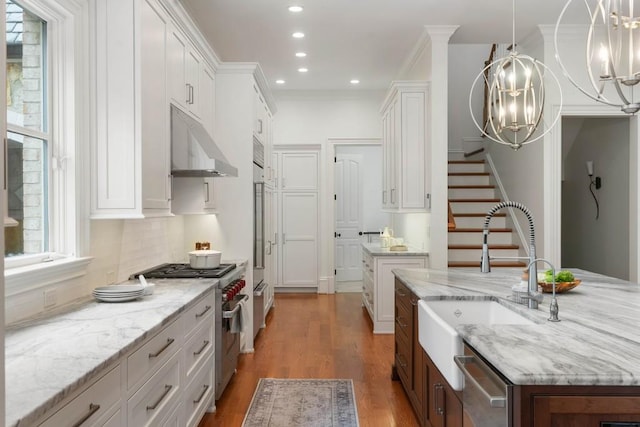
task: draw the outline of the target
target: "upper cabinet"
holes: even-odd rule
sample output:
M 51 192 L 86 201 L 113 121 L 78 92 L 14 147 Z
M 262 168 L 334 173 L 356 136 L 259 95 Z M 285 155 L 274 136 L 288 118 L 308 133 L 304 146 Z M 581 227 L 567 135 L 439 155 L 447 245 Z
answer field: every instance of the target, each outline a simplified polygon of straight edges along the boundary
M 400 81 L 393 82 L 381 110 L 383 130 L 383 188 L 382 192 L 383 208 L 394 211 L 413 212 L 430 211 L 430 203 L 429 160 L 428 115 L 427 104 L 429 97 L 429 86 L 427 82 L 417 81 Z
M 173 25 L 167 35 L 167 67 L 169 75 L 170 96 L 172 101 L 186 111 L 200 119 L 203 101 L 207 94 L 202 91 L 203 79 L 207 77 L 203 73 L 206 67 L 202 58 L 192 45 L 187 41 L 185 36 L 176 28 Z
M 263 145 L 264 149 L 264 161 L 263 170 L 265 184 L 270 188 L 275 188 L 275 176 L 272 163 L 273 146 L 272 135 L 272 113 L 257 83 L 253 83 L 253 107 L 254 111 L 253 126 L 253 136 L 256 141 Z
M 93 218 L 129 218 L 170 215 L 171 178 L 170 173 L 169 110 L 167 103 L 166 47 L 169 18 L 163 8 L 153 0 L 95 0 L 95 45 L 93 49 L 95 56 L 96 134 L 92 141 L 92 188 L 91 213 Z
M 155 216 L 169 216 L 175 213 L 195 213 L 195 206 L 202 206 L 202 214 L 213 211 L 213 181 L 204 179 L 175 181 L 171 175 L 170 103 L 174 104 L 201 122 L 210 135 L 214 130 L 215 104 L 215 73 L 194 47 L 189 38 L 180 30 L 167 9 L 157 0 L 94 0 L 92 19 L 95 24 L 93 81 L 95 82 L 96 116 L 95 136 L 92 140 L 92 185 L 91 212 L 92 218 L 135 218 Z M 172 194 L 179 190 L 198 195 L 198 203 L 183 205 L 184 196 L 173 202 Z

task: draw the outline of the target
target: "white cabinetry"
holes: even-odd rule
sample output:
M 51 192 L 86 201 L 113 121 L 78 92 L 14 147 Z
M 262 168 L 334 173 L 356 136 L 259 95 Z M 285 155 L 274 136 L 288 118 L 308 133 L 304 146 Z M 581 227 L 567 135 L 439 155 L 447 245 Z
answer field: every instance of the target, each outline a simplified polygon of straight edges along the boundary
M 278 200 L 277 219 L 281 232 L 277 234 L 278 250 L 281 264 L 278 286 L 291 288 L 318 287 L 318 230 L 319 206 L 318 202 L 319 182 L 318 152 L 314 150 L 288 150 L 277 152 L 275 163 L 279 172 L 278 185 L 276 189 Z
M 91 213 L 93 218 L 133 218 L 145 216 L 170 216 L 170 168 L 169 111 L 166 92 L 167 80 L 165 65 L 166 61 L 166 33 L 169 19 L 164 10 L 153 0 L 95 0 L 95 62 L 96 102 L 96 134 L 92 147 L 92 194 Z
M 189 112 L 196 117 L 200 118 L 203 98 L 203 94 L 201 91 L 201 85 L 203 77 L 202 70 L 204 68 L 204 62 L 202 58 L 191 44 L 187 40 L 185 36 L 172 25 L 167 35 L 167 67 L 169 75 L 169 83 L 171 100 L 185 111 Z
M 68 398 L 50 414 L 46 414 L 41 426 L 49 427 L 76 426 L 136 427 L 149 426 L 197 426 L 204 413 L 214 398 L 214 297 L 212 289 L 174 321 L 129 353 L 120 358 L 116 365 L 109 368 L 107 372 L 82 391 Z
M 382 108 L 383 142 L 383 189 L 382 194 L 383 208 L 395 211 L 414 212 L 426 211 L 430 210 L 429 149 L 427 104 L 429 96 L 429 87 L 428 82 L 412 81 L 393 82 Z
M 83 422 L 87 427 L 109 425 L 113 423 L 110 419 L 114 418 L 118 422 L 112 425 L 120 425 L 119 413 L 121 397 L 121 388 L 120 384 L 121 372 L 120 365 L 118 364 L 79 395 L 40 425 L 43 427 L 56 427 L 78 425 Z
M 362 296 L 363 304 L 367 309 L 372 320 L 374 333 L 393 333 L 395 321 L 394 316 L 395 307 L 394 284 L 394 276 L 391 270 L 406 268 L 425 268 L 427 264 L 426 256 L 404 256 L 388 255 L 376 256 L 363 250 L 363 292 Z

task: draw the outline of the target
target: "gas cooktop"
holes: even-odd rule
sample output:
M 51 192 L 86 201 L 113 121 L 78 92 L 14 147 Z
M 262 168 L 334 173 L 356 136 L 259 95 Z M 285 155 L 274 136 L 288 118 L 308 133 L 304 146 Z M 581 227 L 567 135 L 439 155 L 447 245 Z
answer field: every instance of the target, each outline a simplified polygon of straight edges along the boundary
M 190 264 L 170 263 L 166 263 L 141 272 L 136 273 L 130 276 L 130 279 L 137 279 L 139 275 L 143 275 L 147 278 L 220 278 L 224 276 L 235 268 L 237 264 L 220 264 L 219 267 L 211 269 L 197 269 L 191 268 Z

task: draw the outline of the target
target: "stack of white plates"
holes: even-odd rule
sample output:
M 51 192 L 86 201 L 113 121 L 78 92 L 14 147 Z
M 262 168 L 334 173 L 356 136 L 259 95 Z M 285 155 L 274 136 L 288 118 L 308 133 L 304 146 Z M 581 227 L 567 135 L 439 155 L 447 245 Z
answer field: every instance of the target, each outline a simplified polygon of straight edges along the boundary
M 93 290 L 93 295 L 97 300 L 105 302 L 122 302 L 134 300 L 143 296 L 144 294 L 144 286 L 140 285 L 115 285 L 111 286 L 98 287 Z

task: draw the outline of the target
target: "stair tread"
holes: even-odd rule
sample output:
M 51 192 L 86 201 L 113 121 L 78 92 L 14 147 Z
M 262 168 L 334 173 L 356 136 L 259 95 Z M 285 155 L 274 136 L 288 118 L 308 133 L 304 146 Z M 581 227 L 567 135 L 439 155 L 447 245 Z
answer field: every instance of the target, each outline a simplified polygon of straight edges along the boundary
M 491 174 L 488 172 L 448 172 L 448 176 L 488 176 Z
M 460 199 L 456 198 L 447 200 L 451 203 L 474 203 L 493 202 L 499 202 L 502 200 L 499 198 L 464 198 Z
M 485 164 L 485 161 L 483 160 L 450 160 L 449 159 L 448 164 Z
M 448 245 L 448 249 L 474 250 L 482 250 L 482 244 L 454 244 L 452 245 Z M 511 244 L 488 244 L 489 249 L 494 249 L 498 250 L 503 249 L 519 249 L 519 245 Z
M 486 217 L 487 213 L 453 213 L 454 218 L 455 217 Z M 506 217 L 506 213 L 502 212 L 503 213 L 497 213 L 492 216 L 494 217 Z
M 483 228 L 454 228 L 456 229 L 451 229 L 447 231 L 451 233 L 454 232 L 477 232 L 481 233 L 483 230 Z M 489 232 L 491 233 L 496 232 L 500 233 L 505 232 L 510 232 L 513 230 L 510 228 L 489 228 Z
M 528 265 L 524 262 L 512 261 L 491 261 L 491 267 L 525 267 Z M 448 266 L 453 268 L 458 267 L 458 268 L 463 267 L 475 267 L 479 268 L 480 263 L 479 261 L 471 262 L 462 261 L 454 262 L 453 261 L 448 263 Z
M 495 189 L 495 185 L 450 185 L 449 184 L 448 189 Z

